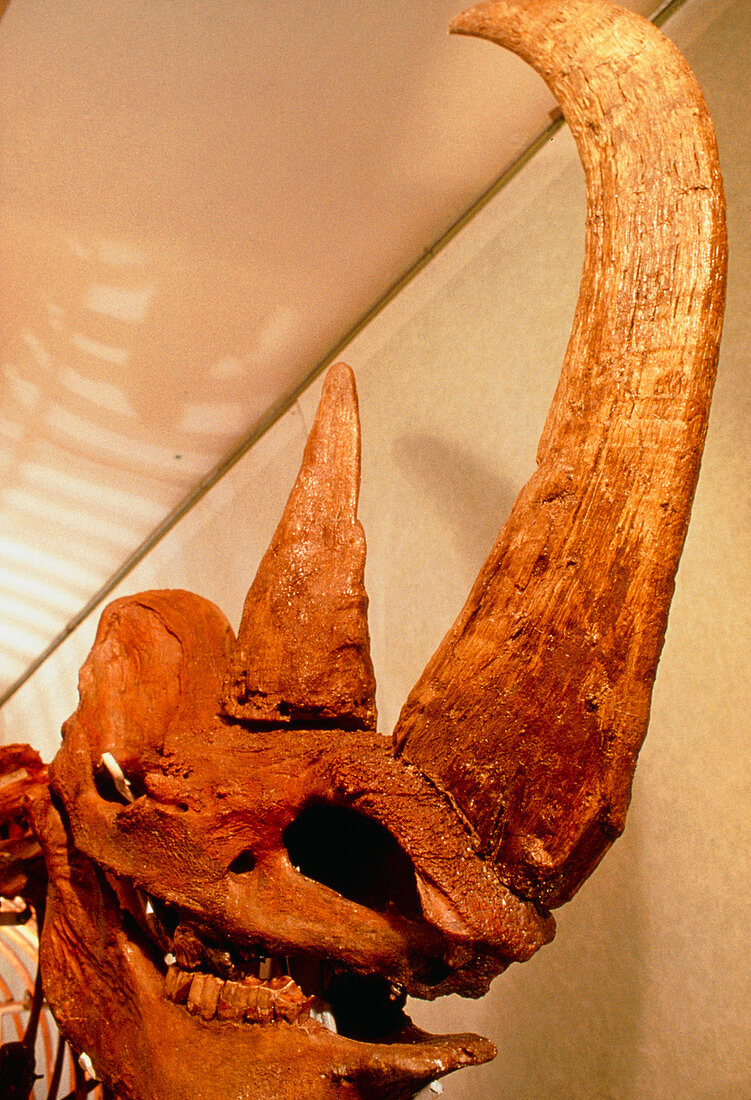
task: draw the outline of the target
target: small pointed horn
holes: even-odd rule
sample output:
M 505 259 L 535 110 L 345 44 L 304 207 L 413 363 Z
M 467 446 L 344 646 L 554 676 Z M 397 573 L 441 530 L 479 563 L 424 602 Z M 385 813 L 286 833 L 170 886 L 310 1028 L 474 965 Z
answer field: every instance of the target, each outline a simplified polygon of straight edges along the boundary
M 651 24 L 605 0 L 488 0 L 454 21 L 452 31 L 487 38 L 518 53 L 544 77 L 564 109 L 585 169 L 588 208 L 585 263 L 575 320 L 561 378 L 540 444 L 537 471 L 522 491 L 462 611 L 408 699 L 395 732 L 395 749 L 455 798 L 510 886 L 551 906 L 569 898 L 623 827 L 637 753 L 646 731 L 651 693 L 699 467 L 716 364 L 724 300 L 726 257 L 723 196 L 713 130 L 701 93 L 683 58 Z
M 366 593 L 364 586 L 365 539 L 356 515 L 360 475 L 360 443 L 357 399 L 352 371 L 339 363 L 328 372 L 318 412 L 305 449 L 302 466 L 282 518 L 247 597 L 224 688 L 223 709 L 229 716 L 246 721 L 267 723 L 322 722 L 348 728 L 373 729 L 376 721 L 374 673 L 370 659 Z

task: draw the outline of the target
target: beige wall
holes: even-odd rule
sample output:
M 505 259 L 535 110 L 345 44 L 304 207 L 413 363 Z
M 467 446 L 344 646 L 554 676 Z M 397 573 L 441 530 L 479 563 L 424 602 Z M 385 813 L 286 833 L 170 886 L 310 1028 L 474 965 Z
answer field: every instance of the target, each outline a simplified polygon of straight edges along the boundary
M 729 302 L 720 374 L 701 479 L 655 692 L 651 728 L 639 765 L 627 832 L 573 902 L 559 913 L 559 937 L 531 961 L 508 972 L 481 1003 L 454 999 L 413 1009 L 415 1018 L 434 1030 L 475 1030 L 491 1036 L 500 1048 L 496 1063 L 448 1078 L 444 1094 L 454 1100 L 502 1097 L 517 1100 L 744 1100 L 751 1095 L 749 856 L 749 745 L 751 621 L 749 610 L 751 422 L 748 311 L 751 250 L 747 105 L 751 91 L 747 60 L 751 46 L 751 7 L 747 0 L 691 0 L 667 28 L 697 71 L 716 121 L 729 201 L 732 255 Z M 518 489 L 532 470 L 536 443 L 561 361 L 577 289 L 584 215 L 581 175 L 568 133 L 561 133 L 352 344 L 345 355 L 358 376 L 364 437 L 361 515 L 369 541 L 368 587 L 382 729 L 390 730 L 407 691 L 457 611 Z M 116 594 L 157 586 L 191 588 L 217 601 L 235 622 L 254 569 L 272 532 L 295 474 L 319 388 L 317 383 L 136 568 Z M 75 676 L 94 635 L 92 617 L 3 709 L 4 739 L 30 740 L 52 755 L 60 722 L 75 707 Z

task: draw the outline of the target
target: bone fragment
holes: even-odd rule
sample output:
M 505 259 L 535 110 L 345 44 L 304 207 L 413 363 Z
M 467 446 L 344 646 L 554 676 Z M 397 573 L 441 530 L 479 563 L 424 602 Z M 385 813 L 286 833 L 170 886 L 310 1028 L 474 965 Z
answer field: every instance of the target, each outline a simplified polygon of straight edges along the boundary
M 27 799 L 44 790 L 47 783 L 47 768 L 37 753 L 30 746 L 21 744 L 0 745 L 0 899 L 12 900 L 19 896 L 23 899 L 20 909 L 16 906 L 10 916 L 8 904 L 1 905 L 4 911 L 0 916 L 0 923 L 15 923 L 18 918 L 15 914 L 23 912 L 29 902 L 36 906 L 41 905 L 46 891 L 47 874 L 41 851 L 28 822 Z

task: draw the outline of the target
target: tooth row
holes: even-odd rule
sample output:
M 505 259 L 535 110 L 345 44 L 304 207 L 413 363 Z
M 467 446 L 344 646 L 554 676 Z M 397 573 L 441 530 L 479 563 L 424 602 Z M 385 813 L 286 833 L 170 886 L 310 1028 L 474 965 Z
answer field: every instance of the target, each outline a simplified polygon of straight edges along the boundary
M 175 966 L 169 966 L 165 981 L 165 991 L 167 998 L 177 1004 L 184 1004 L 189 1012 L 207 1021 L 212 1019 L 269 1023 L 275 1021 L 293 1022 L 306 1013 L 313 1003 L 313 998 L 307 998 L 291 977 L 277 977 L 265 982 L 248 975 L 241 981 L 225 981 L 213 975 L 197 972 L 186 972 Z

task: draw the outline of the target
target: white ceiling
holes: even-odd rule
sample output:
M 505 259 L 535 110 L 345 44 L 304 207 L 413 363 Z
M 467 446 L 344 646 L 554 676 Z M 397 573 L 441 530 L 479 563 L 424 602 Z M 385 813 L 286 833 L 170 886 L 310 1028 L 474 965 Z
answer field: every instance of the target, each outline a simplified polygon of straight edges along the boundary
M 301 382 L 374 304 L 478 198 L 548 124 L 554 104 L 538 78 L 517 59 L 486 43 L 448 38 L 445 27 L 458 9 L 456 0 L 323 2 L 236 0 L 12 0 L 0 27 L 0 91 L 3 113 L 0 155 L 0 251 L 4 275 L 0 319 L 0 689 L 18 678 L 182 499 Z M 626 5 L 647 15 L 658 0 L 636 0 Z

